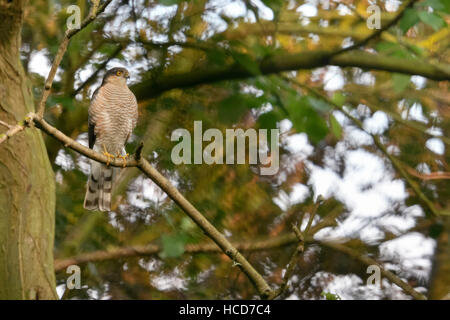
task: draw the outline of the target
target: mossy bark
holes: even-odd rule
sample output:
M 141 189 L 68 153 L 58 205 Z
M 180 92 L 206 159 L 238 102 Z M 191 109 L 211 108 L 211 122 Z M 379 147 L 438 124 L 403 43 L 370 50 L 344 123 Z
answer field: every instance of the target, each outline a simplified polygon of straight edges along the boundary
M 41 133 L 38 129 L 25 129 L 12 137 L 0 145 L 0 299 L 56 299 L 53 257 L 54 233 L 55 191 L 54 176 Z M 6 123 L 15 125 L 26 117 L 27 113 L 34 111 L 34 102 L 30 84 L 20 62 L 20 36 L 25 0 L 6 1 L 0 0 L 0 119 Z M 0 134 L 8 129 L 2 126 Z

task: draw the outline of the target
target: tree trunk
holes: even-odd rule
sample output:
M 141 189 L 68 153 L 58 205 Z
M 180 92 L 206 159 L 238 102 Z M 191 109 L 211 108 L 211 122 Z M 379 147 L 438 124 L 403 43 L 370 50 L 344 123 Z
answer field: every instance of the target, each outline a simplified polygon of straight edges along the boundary
M 26 129 L 0 144 L 0 299 L 56 299 L 53 257 L 54 231 L 55 190 L 54 175 L 47 154 L 41 133 L 36 129 Z M 14 125 L 25 118 L 28 112 L 34 112 L 34 102 L 30 84 L 20 62 L 20 36 L 25 0 L 0 0 L 0 120 Z M 8 128 L 1 127 L 0 132 L 4 133 Z
M 450 300 L 450 236 L 449 232 L 450 228 L 450 217 L 442 217 L 443 226 L 443 230 L 437 239 L 437 246 L 435 252 L 431 277 L 429 293 L 429 298 L 434 300 L 439 299 L 445 299 Z

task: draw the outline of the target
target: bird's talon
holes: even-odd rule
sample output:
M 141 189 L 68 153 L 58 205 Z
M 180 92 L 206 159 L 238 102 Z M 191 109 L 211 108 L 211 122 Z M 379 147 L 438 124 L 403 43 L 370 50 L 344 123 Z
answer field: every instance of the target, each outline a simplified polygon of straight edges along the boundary
M 103 146 L 104 151 L 103 152 L 103 156 L 104 154 L 107 158 L 106 166 L 107 165 L 108 167 L 111 161 L 111 157 L 113 160 L 115 157 L 115 156 L 107 152 L 106 148 L 107 147 Z
M 123 167 L 124 169 L 127 165 L 127 159 L 129 156 L 129 155 L 127 152 L 126 155 L 122 155 L 118 154 L 117 157 L 123 159 L 124 163 L 123 162 Z

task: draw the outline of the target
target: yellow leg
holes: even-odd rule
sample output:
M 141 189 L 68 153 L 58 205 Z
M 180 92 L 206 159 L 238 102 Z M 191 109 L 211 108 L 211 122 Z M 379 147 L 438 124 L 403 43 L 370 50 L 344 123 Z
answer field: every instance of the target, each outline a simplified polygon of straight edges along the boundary
M 108 159 L 106 165 L 109 166 L 111 159 L 111 158 L 115 158 L 115 156 L 107 152 L 105 145 L 103 143 L 103 150 L 104 148 L 103 155 L 105 155 Z
M 127 159 L 129 156 L 129 155 L 127 152 L 126 155 L 122 156 L 119 152 L 118 155 L 115 157 L 123 159 L 124 163 L 123 164 L 123 168 L 125 168 L 127 164 Z

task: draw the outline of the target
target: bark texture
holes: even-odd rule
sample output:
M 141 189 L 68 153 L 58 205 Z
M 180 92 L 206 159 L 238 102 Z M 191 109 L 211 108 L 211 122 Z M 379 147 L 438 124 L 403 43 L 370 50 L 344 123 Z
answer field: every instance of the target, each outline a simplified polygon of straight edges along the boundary
M 450 218 L 445 216 L 442 220 L 443 225 L 443 229 L 436 241 L 436 248 L 433 261 L 433 267 L 430 284 L 429 294 L 429 298 L 434 300 L 443 299 L 450 300 L 450 236 L 449 232 L 450 228 Z
M 25 129 L 12 137 L 0 145 L 0 299 L 52 299 L 56 298 L 53 258 L 54 231 L 55 189 L 54 176 L 40 131 L 36 129 Z M 20 61 L 20 36 L 25 0 L 0 0 L 0 120 L 13 125 L 24 119 L 29 112 L 34 112 L 34 103 L 31 87 Z M 0 135 L 8 128 L 0 128 Z

